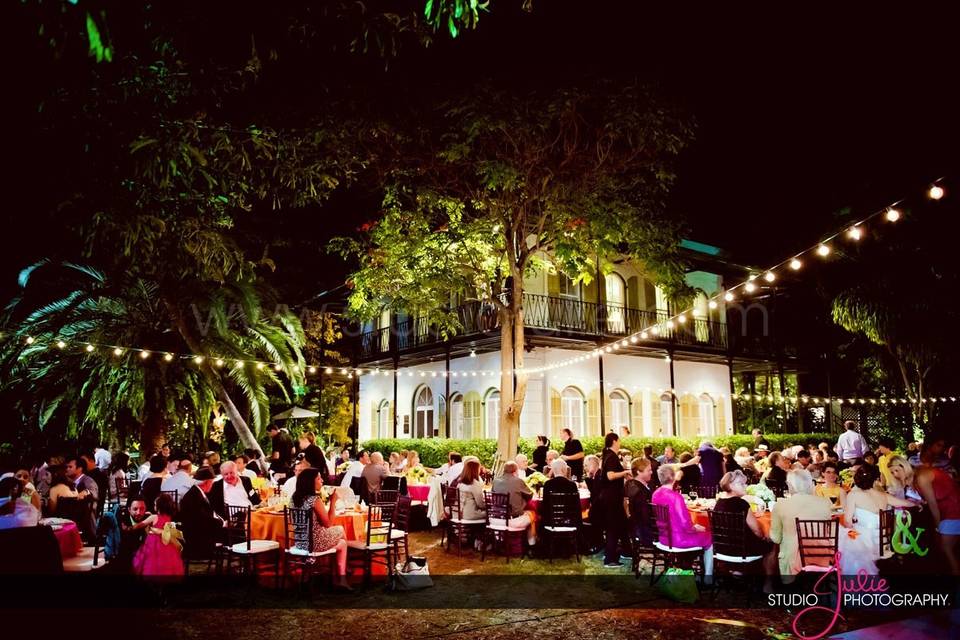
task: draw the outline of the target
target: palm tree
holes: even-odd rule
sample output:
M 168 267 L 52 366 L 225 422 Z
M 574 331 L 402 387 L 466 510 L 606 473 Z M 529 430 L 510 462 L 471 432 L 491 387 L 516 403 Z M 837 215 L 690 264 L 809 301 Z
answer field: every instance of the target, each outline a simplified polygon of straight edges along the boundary
M 203 338 L 202 351 L 187 344 L 156 283 L 139 278 L 112 276 L 86 265 L 41 261 L 20 274 L 21 295 L 8 306 L 6 324 L 13 331 L 0 359 L 5 375 L 4 389 L 14 391 L 20 413 L 39 428 L 60 423 L 71 436 L 88 427 L 106 434 L 127 411 L 141 424 L 141 442 L 145 449 L 156 450 L 170 428 L 175 426 L 205 433 L 211 418 L 222 406 L 246 447 L 260 449 L 232 397 L 244 397 L 255 431 L 260 431 L 269 417 L 267 386 L 274 383 L 287 395 L 279 374 L 285 372 L 294 383 L 302 379 L 303 332 L 296 317 L 284 309 L 270 316 L 262 311 L 269 292 L 259 282 L 242 282 L 193 299 L 189 306 L 210 318 L 208 335 Z M 200 366 L 182 353 L 202 353 L 209 356 Z M 257 368 L 250 360 L 269 361 L 277 366 Z M 179 299 L 188 299 L 191 291 L 183 290 Z

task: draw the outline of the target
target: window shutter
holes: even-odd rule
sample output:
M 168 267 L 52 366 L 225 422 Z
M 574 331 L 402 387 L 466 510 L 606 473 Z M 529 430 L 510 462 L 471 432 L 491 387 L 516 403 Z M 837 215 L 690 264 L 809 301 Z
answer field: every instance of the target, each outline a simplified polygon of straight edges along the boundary
M 716 435 L 727 434 L 725 408 L 724 403 L 725 401 L 723 397 L 719 397 L 715 402 L 714 415 L 714 423 L 716 426 Z
M 603 415 L 604 419 L 600 425 L 600 433 L 605 433 L 614 430 L 616 426 L 613 421 L 613 411 L 612 402 L 609 394 L 604 394 L 604 413 Z
M 627 308 L 636 309 L 641 309 L 640 298 L 639 284 L 637 276 L 632 276 L 627 279 L 626 306 Z
M 547 295 L 551 297 L 559 297 L 559 275 L 556 273 L 547 273 Z
M 479 393 L 475 391 L 470 391 L 464 397 L 464 430 L 468 437 L 473 439 L 482 437 L 482 405 Z
M 630 407 L 630 416 L 631 432 L 634 436 L 649 435 L 644 432 L 643 413 L 643 392 L 638 392 L 634 394 Z
M 372 413 L 371 420 L 371 427 L 370 429 L 371 439 L 378 439 L 382 437 L 380 433 L 380 427 L 379 402 L 373 401 L 371 404 Z
M 599 414 L 600 400 L 600 391 L 596 389 L 589 394 L 587 402 L 587 418 L 586 431 L 588 435 L 596 436 L 600 436 L 600 418 Z
M 690 437 L 700 435 L 701 428 L 701 424 L 699 412 L 699 401 L 694 395 L 687 394 L 680 400 L 680 415 L 678 429 L 678 433 L 683 437 Z
M 550 418 L 551 422 L 550 439 L 555 440 L 560 437 L 560 431 L 562 427 L 562 405 L 560 392 L 552 388 L 550 390 Z
M 394 406 L 391 400 L 387 405 L 388 415 L 386 419 L 388 427 L 387 433 L 381 435 L 386 438 L 397 438 L 397 427 L 394 420 Z
M 651 392 L 645 395 L 650 400 L 651 428 L 653 432 L 651 435 L 656 436 L 663 435 L 664 429 L 664 425 L 662 415 L 662 406 L 660 396 L 654 392 Z

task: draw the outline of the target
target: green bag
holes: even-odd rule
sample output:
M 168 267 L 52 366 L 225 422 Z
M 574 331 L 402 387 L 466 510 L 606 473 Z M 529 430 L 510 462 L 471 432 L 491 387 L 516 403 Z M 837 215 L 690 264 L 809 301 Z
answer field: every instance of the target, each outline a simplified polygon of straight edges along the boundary
M 677 602 L 689 604 L 696 602 L 699 598 L 699 594 L 694 571 L 675 568 L 669 568 L 657 582 L 659 591 L 665 596 Z

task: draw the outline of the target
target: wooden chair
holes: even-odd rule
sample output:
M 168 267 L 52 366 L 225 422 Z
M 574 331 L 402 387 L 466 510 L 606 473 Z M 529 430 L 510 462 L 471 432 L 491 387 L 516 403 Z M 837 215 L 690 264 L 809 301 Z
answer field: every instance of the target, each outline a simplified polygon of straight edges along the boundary
M 644 545 L 644 541 L 634 535 L 631 540 L 633 549 L 633 559 L 632 568 L 636 578 L 640 578 L 640 564 L 641 560 L 647 560 L 653 568 L 658 551 L 652 542 Z M 658 531 L 656 519 L 656 514 L 650 503 L 649 508 L 649 520 L 648 525 L 653 535 L 654 542 L 658 539 Z
M 110 499 L 110 505 L 115 510 L 125 503 L 128 496 L 128 486 L 126 476 L 118 476 L 112 479 L 113 487 L 112 497 Z
M 541 509 L 546 512 L 540 514 L 542 519 L 541 536 L 546 544 L 549 559 L 552 564 L 554 548 L 557 541 L 566 540 L 571 541 L 578 562 L 580 562 L 579 545 L 580 526 L 581 522 L 580 501 L 579 494 L 569 493 L 551 495 L 549 500 L 544 500 L 541 504 Z
M 748 568 L 756 568 L 757 564 L 762 562 L 764 556 L 751 553 L 747 546 L 748 541 L 753 537 L 753 532 L 749 528 L 746 521 L 746 514 L 733 512 L 718 512 L 711 509 L 708 513 L 710 522 L 714 549 L 714 576 L 726 576 L 746 580 Z M 749 599 L 751 585 L 747 582 L 747 593 Z
M 332 576 L 336 569 L 336 547 L 323 551 L 315 551 L 313 534 L 314 518 L 311 508 L 304 508 L 284 507 L 284 545 L 285 549 L 283 565 L 283 574 L 286 579 L 290 574 L 289 565 L 299 566 L 300 572 L 299 592 L 302 591 L 304 584 L 308 582 L 321 558 L 329 558 L 329 573 L 332 583 Z
M 462 556 L 462 544 L 466 533 L 472 530 L 480 530 L 487 525 L 488 521 L 486 518 L 482 519 L 467 519 L 463 518 L 459 496 L 459 489 L 455 486 L 447 488 L 446 497 L 446 503 L 450 516 L 447 520 L 447 545 L 446 550 L 449 552 L 451 542 L 456 538 L 458 550 L 458 556 Z
M 396 505 L 369 505 L 366 532 L 364 539 L 348 541 L 348 548 L 361 553 L 364 576 L 364 584 L 369 585 L 371 581 L 373 564 L 383 563 L 386 567 L 388 575 L 392 575 L 391 552 L 393 545 L 392 541 L 393 519 Z
M 405 563 L 409 558 L 409 542 L 408 535 L 410 524 L 410 520 L 412 501 L 409 496 L 398 496 L 393 522 L 393 528 L 391 534 L 391 538 L 394 548 L 394 557 L 397 561 L 400 558 L 399 549 L 401 542 L 403 546 L 403 557 Z
M 387 490 L 381 489 L 373 494 L 370 498 L 372 504 L 381 505 L 395 505 L 400 494 L 398 490 Z
M 892 507 L 887 509 L 879 511 L 879 555 L 878 560 L 888 560 L 895 555 L 891 545 L 895 522 L 896 513 Z
M 801 571 L 805 572 L 822 573 L 828 571 L 833 567 L 838 545 L 839 522 L 835 519 L 819 520 L 803 520 L 796 518 L 797 535 L 799 552 L 801 561 Z
M 705 576 L 704 548 L 700 546 L 690 547 L 679 547 L 674 544 L 674 538 L 669 517 L 669 508 L 665 505 L 653 504 L 658 534 L 658 539 L 653 543 L 657 551 L 654 557 L 651 573 L 651 585 L 659 579 L 656 569 L 659 559 L 663 562 L 661 576 L 671 567 L 692 568 L 698 572 L 702 582 Z
M 718 485 L 701 485 L 692 489 L 697 493 L 698 498 L 715 499 L 718 491 Z
M 511 525 L 509 494 L 489 492 L 484 492 L 486 507 L 486 526 L 481 561 L 485 559 L 486 547 L 488 543 L 501 544 L 507 563 L 509 563 L 511 543 L 515 537 L 520 540 L 521 548 L 525 537 L 527 527 Z
M 171 498 L 175 506 L 179 505 L 179 490 L 161 490 L 159 495 L 166 495 Z
M 226 542 L 223 547 L 227 554 L 227 573 L 229 574 L 234 556 L 241 562 L 245 569 L 249 564 L 251 574 L 255 577 L 257 560 L 259 556 L 272 553 L 274 557 L 276 580 L 279 586 L 280 571 L 280 558 L 281 552 L 279 542 L 272 540 L 253 540 L 251 528 L 252 522 L 251 513 L 252 509 L 250 505 L 240 506 L 226 505 L 227 524 L 226 531 Z

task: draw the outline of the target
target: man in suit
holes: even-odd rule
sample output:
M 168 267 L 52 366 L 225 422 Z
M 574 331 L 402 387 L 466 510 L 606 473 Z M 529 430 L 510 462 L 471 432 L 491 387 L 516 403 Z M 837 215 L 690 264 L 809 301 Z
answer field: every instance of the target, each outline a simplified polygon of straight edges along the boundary
M 230 460 L 221 464 L 220 469 L 222 478 L 214 482 L 208 496 L 210 502 L 215 512 L 222 518 L 226 518 L 227 506 L 254 506 L 260 503 L 261 499 L 259 493 L 253 487 L 250 479 L 239 475 L 236 464 Z
M 99 499 L 99 488 L 95 480 L 86 474 L 86 464 L 80 456 L 75 456 L 67 461 L 66 470 L 67 477 L 73 484 L 78 493 L 79 500 L 84 507 L 82 514 L 77 514 L 77 525 L 86 540 L 93 541 L 96 532 L 95 509 Z
M 796 519 L 809 520 L 829 520 L 831 516 L 831 504 L 830 499 L 814 495 L 814 481 L 807 470 L 795 470 L 788 472 L 786 482 L 791 494 L 790 497 L 777 502 L 776 508 L 772 513 L 770 540 L 779 545 L 779 566 L 782 579 L 785 584 L 791 583 L 801 569 L 801 564 L 797 534 Z
M 211 492 L 214 482 L 214 475 L 210 467 L 201 467 L 194 476 L 195 484 L 189 488 L 180 500 L 179 519 L 183 528 L 185 549 L 184 553 L 187 558 L 204 559 L 212 556 L 216 543 L 223 540 L 224 521 L 216 514 L 207 494 Z

